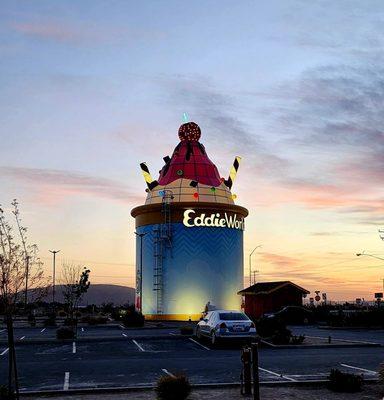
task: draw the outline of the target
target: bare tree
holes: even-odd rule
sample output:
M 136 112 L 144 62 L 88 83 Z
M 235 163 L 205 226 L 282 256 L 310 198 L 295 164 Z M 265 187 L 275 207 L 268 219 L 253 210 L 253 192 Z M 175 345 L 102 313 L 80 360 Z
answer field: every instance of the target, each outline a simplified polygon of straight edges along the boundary
M 16 356 L 13 329 L 13 316 L 16 311 L 17 305 L 25 294 L 29 284 L 33 289 L 33 295 L 38 297 L 44 295 L 44 290 L 46 287 L 43 277 L 43 264 L 38 256 L 38 249 L 35 244 L 29 245 L 26 234 L 27 230 L 22 224 L 19 212 L 18 202 L 15 199 L 12 203 L 13 209 L 13 213 L 17 227 L 16 235 L 12 225 L 6 217 L 4 211 L 0 206 L 0 302 L 5 314 L 7 326 L 9 357 L 8 382 L 8 389 L 9 393 L 15 393 L 17 400 L 19 396 Z
M 75 322 L 74 315 L 83 296 L 87 292 L 90 285 L 89 276 L 91 271 L 85 267 L 81 265 L 77 265 L 70 263 L 62 263 L 62 289 L 64 300 L 67 306 L 70 319 L 72 323 Z

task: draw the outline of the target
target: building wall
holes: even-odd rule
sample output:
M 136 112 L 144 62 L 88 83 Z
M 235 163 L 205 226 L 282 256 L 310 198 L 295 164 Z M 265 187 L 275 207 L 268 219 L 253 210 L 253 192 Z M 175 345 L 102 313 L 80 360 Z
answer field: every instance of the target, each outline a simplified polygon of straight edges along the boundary
M 243 288 L 243 231 L 238 229 L 205 227 L 186 227 L 181 223 L 172 223 L 172 246 L 164 252 L 163 271 L 164 292 L 163 299 L 163 314 L 170 315 L 178 315 L 182 318 L 190 316 L 195 318 L 200 315 L 208 301 L 219 308 L 230 309 L 240 309 L 241 298 L 236 293 Z M 154 229 L 157 225 L 147 225 L 136 228 L 138 233 L 146 233 L 143 239 L 143 294 L 142 299 L 143 313 L 147 315 L 156 314 L 156 293 L 153 289 L 154 277 Z M 137 263 L 140 263 L 140 241 L 137 237 L 136 247 Z
M 296 289 L 292 287 L 286 286 L 270 294 L 264 295 L 245 295 L 245 306 L 244 310 L 248 316 L 254 319 L 258 319 L 265 313 L 275 312 L 286 306 L 302 306 L 302 293 Z

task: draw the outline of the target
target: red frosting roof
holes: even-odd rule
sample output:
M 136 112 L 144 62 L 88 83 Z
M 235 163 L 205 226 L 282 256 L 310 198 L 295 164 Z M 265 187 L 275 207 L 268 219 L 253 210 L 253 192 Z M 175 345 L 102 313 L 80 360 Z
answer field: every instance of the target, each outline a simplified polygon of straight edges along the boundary
M 161 185 L 166 185 L 180 178 L 190 179 L 200 183 L 216 187 L 220 185 L 222 181 L 216 167 L 207 156 L 204 146 L 198 142 L 200 135 L 200 129 L 197 124 L 190 122 L 182 125 L 179 130 L 179 137 L 181 141 L 176 147 L 171 158 L 166 163 L 160 172 L 160 176 L 157 182 Z

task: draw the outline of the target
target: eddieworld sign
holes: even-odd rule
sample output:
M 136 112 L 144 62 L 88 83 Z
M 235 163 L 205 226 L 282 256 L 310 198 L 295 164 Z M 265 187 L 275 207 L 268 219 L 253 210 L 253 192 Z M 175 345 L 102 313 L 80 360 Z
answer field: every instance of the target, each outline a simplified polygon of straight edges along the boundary
M 196 216 L 196 211 L 192 209 L 184 210 L 183 222 L 184 226 L 189 227 L 207 227 L 230 228 L 244 230 L 244 219 L 242 216 L 239 220 L 237 214 L 228 215 L 227 213 L 222 214 L 218 213 L 213 213 L 208 215 L 204 213 L 199 214 L 201 215 Z

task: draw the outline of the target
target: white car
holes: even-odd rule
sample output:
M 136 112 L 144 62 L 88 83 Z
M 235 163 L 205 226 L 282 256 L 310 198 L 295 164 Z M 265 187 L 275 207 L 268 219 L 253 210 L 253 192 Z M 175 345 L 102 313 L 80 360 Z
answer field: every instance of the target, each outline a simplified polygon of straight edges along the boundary
M 254 324 L 245 313 L 239 311 L 219 310 L 215 310 L 213 311 L 209 311 L 197 325 L 196 330 L 196 334 L 197 338 L 208 337 L 210 340 L 212 345 L 216 344 L 217 340 L 224 339 L 256 339 L 256 329 Z

